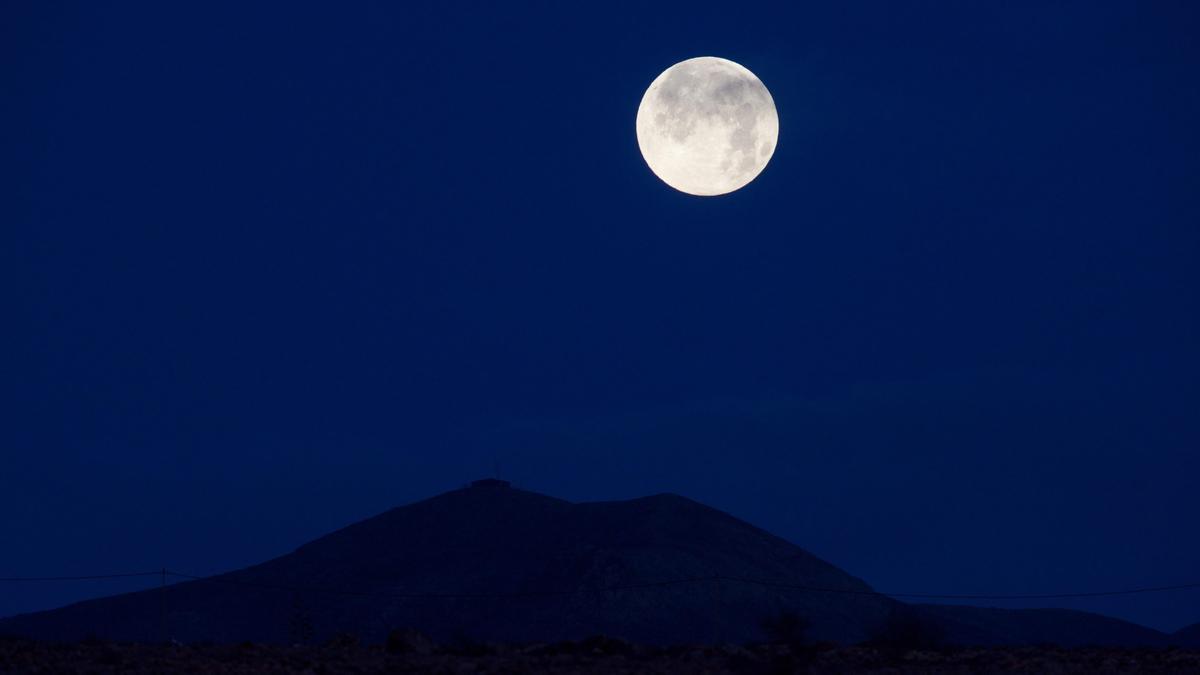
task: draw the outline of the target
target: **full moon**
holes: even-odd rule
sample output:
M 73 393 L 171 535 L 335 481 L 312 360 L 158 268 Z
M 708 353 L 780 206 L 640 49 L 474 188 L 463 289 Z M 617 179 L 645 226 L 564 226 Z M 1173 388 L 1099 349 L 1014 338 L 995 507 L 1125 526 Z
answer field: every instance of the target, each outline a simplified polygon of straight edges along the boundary
M 660 74 L 646 90 L 637 112 L 636 129 L 640 150 L 651 170 L 670 187 L 692 195 L 711 196 L 732 192 L 746 185 L 761 173 L 773 154 L 778 139 L 778 118 L 773 99 L 765 86 L 751 71 L 732 61 L 715 57 L 697 57 L 677 63 Z

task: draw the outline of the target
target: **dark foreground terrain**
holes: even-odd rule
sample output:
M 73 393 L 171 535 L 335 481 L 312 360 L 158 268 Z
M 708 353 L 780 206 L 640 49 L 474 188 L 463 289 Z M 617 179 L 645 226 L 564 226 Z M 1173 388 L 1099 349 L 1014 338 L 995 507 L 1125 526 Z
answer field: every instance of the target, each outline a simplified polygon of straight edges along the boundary
M 961 648 L 930 650 L 903 650 L 862 645 L 843 647 L 825 644 L 794 649 L 784 645 L 647 647 L 601 638 L 544 645 L 523 646 L 483 645 L 434 646 L 418 637 L 387 645 L 362 646 L 347 638 L 320 646 L 277 646 L 248 643 L 237 645 L 153 645 L 103 642 L 49 643 L 12 639 L 0 641 L 0 673 L 498 673 L 764 673 L 1080 673 L 1200 673 L 1200 650 L 1152 649 L 1025 647 Z

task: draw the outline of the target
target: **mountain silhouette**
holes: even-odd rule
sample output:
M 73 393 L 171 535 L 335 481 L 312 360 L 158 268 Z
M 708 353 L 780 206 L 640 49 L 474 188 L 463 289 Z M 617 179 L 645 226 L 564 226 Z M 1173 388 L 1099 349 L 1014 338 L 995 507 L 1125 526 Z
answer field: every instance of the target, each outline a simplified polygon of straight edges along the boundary
M 1156 630 L 1123 620 L 1082 611 L 1063 609 L 1011 609 L 950 605 L 917 605 L 919 613 L 938 627 L 942 639 L 951 644 L 992 645 L 1021 645 L 1054 644 L 1066 647 L 1077 647 L 1095 645 L 1131 646 L 1166 646 L 1172 642 L 1169 636 Z
M 1200 622 L 1181 628 L 1172 635 L 1172 643 L 1182 647 L 1187 647 L 1200 648 Z
M 288 642 L 319 640 L 341 631 L 379 642 L 395 627 L 418 629 L 439 640 L 543 642 L 602 634 L 651 643 L 743 642 L 760 639 L 763 619 L 792 611 L 809 621 L 811 638 L 848 643 L 870 638 L 902 607 L 936 622 L 949 641 L 982 644 L 1166 644 L 1167 635 L 1117 619 L 1064 610 L 1005 610 L 935 605 L 908 606 L 874 593 L 866 583 L 782 539 L 720 511 L 670 493 L 624 501 L 574 503 L 510 487 L 502 481 L 483 480 L 468 487 L 394 509 L 328 534 L 276 559 L 226 574 L 0 620 L 0 632 L 43 639 L 76 640 L 91 636 L 117 640 L 243 641 Z

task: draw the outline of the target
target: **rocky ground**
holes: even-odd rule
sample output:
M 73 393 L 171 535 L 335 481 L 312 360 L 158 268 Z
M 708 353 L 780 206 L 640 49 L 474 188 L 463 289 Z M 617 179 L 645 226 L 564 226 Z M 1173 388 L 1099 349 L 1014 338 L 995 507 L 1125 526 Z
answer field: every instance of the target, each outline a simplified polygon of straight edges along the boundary
M 363 646 L 348 637 L 319 646 L 278 646 L 247 643 L 236 645 L 153 645 L 98 642 L 44 643 L 21 640 L 0 640 L 0 673 L 378 673 L 615 673 L 734 673 L 739 674 L 828 673 L 1200 673 L 1200 650 L 1027 647 L 1023 648 L 967 648 L 916 650 L 862 646 L 839 647 L 831 644 L 790 648 L 786 645 L 647 647 L 601 638 L 547 645 L 513 646 L 464 644 L 437 647 L 419 636 L 405 635 L 384 645 Z

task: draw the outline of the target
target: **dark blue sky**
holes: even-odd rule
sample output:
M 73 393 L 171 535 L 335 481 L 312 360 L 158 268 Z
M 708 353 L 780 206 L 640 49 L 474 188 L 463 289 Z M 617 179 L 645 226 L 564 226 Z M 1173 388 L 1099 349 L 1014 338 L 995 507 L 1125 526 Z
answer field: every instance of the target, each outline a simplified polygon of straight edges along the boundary
M 0 22 L 1 340 L 0 576 L 169 568 L 208 574 L 278 555 L 323 532 L 492 472 L 494 460 L 520 486 L 577 501 L 677 491 L 768 528 L 887 591 L 1035 594 L 1200 581 L 1200 414 L 1200 16 L 1190 3 L 913 3 L 645 4 L 638 10 L 559 3 L 458 7 L 453 3 L 271 8 L 37 2 L 7 7 Z M 658 182 L 639 156 L 632 122 L 644 87 L 669 64 L 701 54 L 728 57 L 752 69 L 770 89 L 780 113 L 780 145 L 765 173 L 743 190 L 720 198 L 690 198 Z M 1200 620 L 1200 591 L 1067 603 L 1168 629 Z M 4 587 L 0 615 L 144 585 L 140 582 Z

